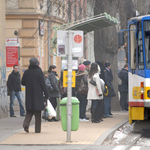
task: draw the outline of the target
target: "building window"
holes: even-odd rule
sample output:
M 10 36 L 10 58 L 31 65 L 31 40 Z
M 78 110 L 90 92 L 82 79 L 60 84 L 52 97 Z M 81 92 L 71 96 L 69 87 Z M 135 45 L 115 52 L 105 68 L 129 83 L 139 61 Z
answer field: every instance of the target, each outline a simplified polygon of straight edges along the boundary
M 78 6 L 74 5 L 74 21 L 78 20 L 77 19 L 77 7 Z
M 78 4 L 79 8 L 78 6 L 79 10 L 78 13 L 79 11 L 78 15 L 79 13 L 78 18 L 80 21 L 82 18 L 82 13 L 81 2 L 79 0 Z
M 70 0 L 68 2 L 68 12 L 67 10 L 68 14 L 68 21 L 71 22 L 71 4 Z

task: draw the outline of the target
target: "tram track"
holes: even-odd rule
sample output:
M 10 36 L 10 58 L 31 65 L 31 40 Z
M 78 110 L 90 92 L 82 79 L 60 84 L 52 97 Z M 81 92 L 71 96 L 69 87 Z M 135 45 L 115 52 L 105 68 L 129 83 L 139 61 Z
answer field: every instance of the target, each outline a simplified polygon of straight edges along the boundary
M 116 130 L 112 136 L 112 138 L 106 139 L 103 144 L 109 146 L 122 146 L 121 150 L 132 150 L 136 148 L 134 147 L 149 147 L 150 145 L 150 135 L 149 120 L 148 122 L 144 121 L 145 122 L 137 122 L 131 125 L 128 123 L 125 124 Z
M 131 142 L 125 143 L 127 145 L 122 149 L 125 150 L 130 150 L 142 136 L 142 133 L 138 134 L 131 133 L 128 137 L 128 141 L 129 141 Z M 131 139 L 132 140 L 130 140 L 130 139 Z

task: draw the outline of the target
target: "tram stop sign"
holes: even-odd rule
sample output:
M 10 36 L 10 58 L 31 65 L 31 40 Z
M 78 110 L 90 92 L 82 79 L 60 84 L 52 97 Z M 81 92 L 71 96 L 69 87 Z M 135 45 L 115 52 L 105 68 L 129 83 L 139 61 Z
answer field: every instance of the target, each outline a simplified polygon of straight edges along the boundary
M 58 30 L 57 33 L 57 56 L 62 57 L 66 57 L 68 54 L 68 49 L 69 51 L 68 47 L 69 43 L 67 42 L 69 41 L 68 36 L 68 31 L 64 31 Z M 72 43 L 73 44 L 72 47 L 72 53 L 73 57 L 83 57 L 83 41 L 84 43 L 83 31 L 75 31 L 71 30 L 71 31 L 73 34 Z

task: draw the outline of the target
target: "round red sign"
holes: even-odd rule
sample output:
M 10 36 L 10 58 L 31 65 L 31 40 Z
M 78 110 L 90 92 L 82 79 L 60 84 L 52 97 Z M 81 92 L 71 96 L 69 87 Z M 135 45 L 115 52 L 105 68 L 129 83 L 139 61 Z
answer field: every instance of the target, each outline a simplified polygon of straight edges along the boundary
M 82 41 L 82 36 L 81 35 L 77 35 L 74 37 L 74 41 L 77 43 L 81 43 Z

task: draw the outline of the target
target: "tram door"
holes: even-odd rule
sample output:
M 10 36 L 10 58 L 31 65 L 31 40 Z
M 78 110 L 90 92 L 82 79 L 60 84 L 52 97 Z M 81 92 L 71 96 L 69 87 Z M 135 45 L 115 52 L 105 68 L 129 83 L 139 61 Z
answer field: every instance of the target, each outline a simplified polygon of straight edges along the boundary
M 144 63 L 143 44 L 142 31 L 142 27 L 141 22 L 137 22 L 137 24 L 131 24 L 129 27 L 129 41 L 128 39 L 129 45 L 128 47 L 129 51 L 129 61 L 128 59 L 129 65 L 129 122 L 132 123 L 132 120 L 144 120 L 144 84 L 145 78 Z

